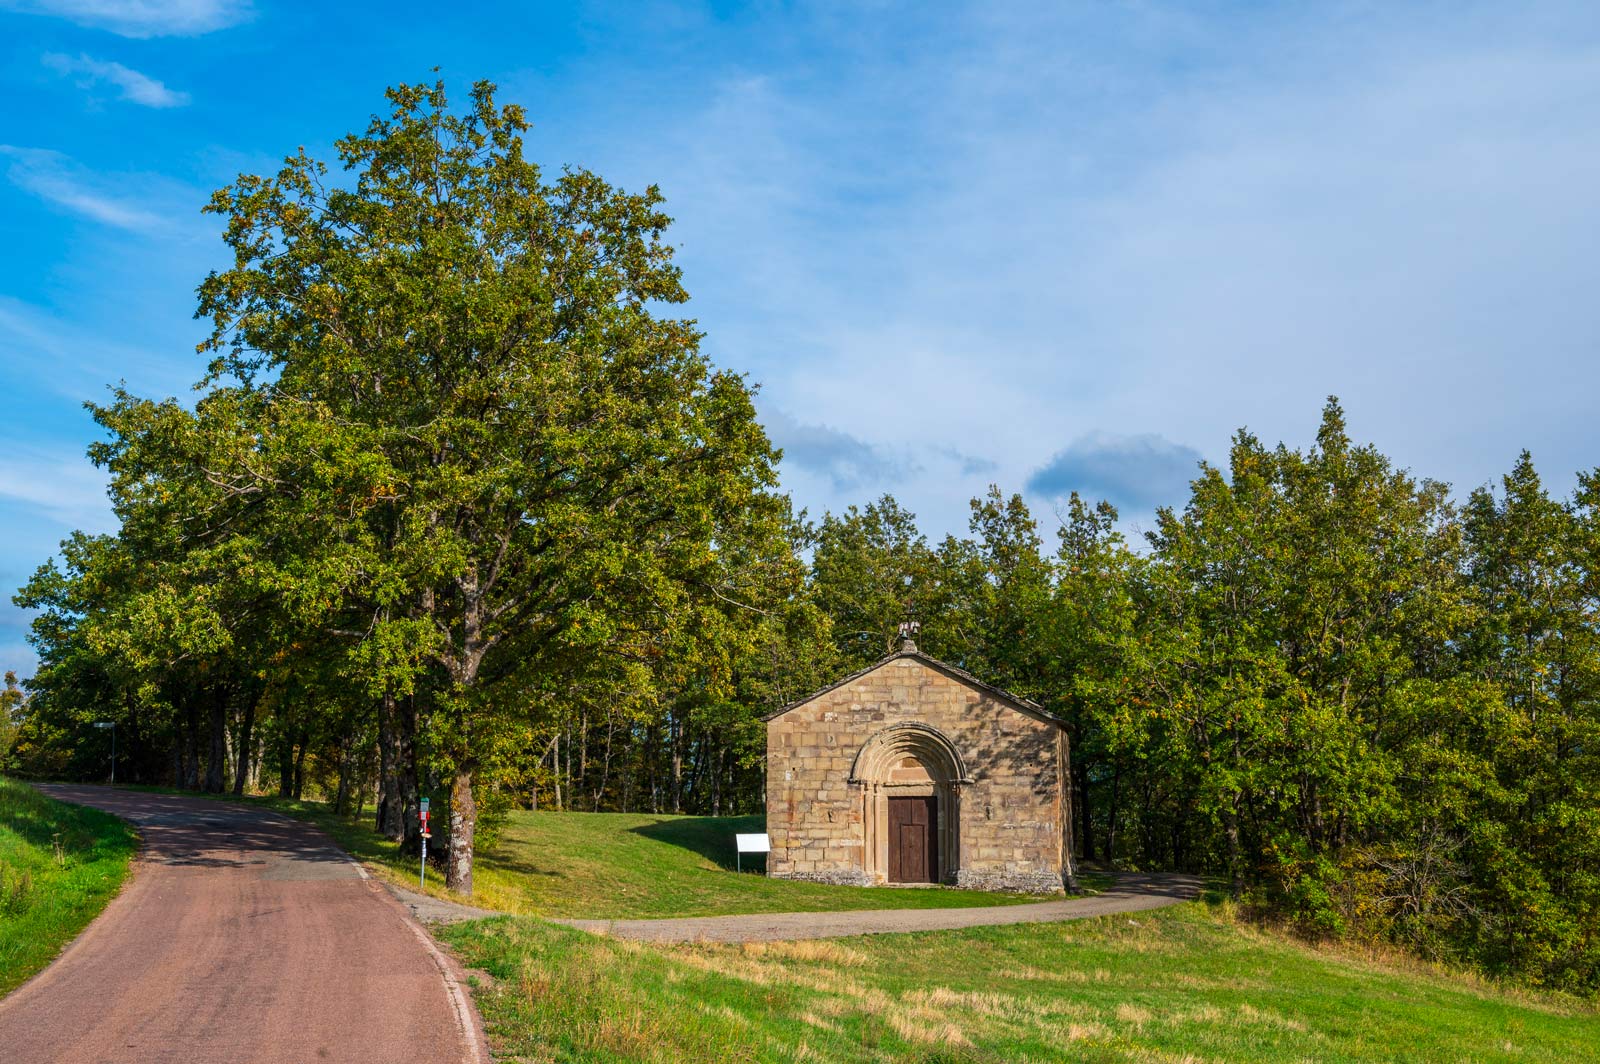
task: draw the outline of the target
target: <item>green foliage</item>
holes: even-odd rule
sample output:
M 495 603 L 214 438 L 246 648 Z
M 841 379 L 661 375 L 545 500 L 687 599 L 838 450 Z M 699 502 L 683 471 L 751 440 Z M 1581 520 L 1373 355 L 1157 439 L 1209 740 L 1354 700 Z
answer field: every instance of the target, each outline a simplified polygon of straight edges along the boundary
M 95 415 L 109 435 L 91 454 L 110 470 L 120 534 L 69 550 L 66 571 L 44 568 L 20 600 L 47 613 L 35 631 L 45 662 L 38 685 L 81 707 L 86 686 L 111 692 L 177 733 L 180 771 L 220 790 L 227 732 L 264 705 L 281 707 L 270 727 L 285 791 L 301 791 L 309 746 L 339 761 L 341 782 L 369 728 L 396 730 L 377 706 L 405 698 L 407 719 L 385 793 L 409 802 L 398 776 L 437 782 L 452 884 L 469 893 L 477 822 L 503 811 L 537 734 L 598 718 L 607 693 L 629 692 L 604 718 L 612 728 L 651 703 L 725 704 L 760 643 L 766 621 L 799 585 L 786 499 L 774 492 L 776 457 L 757 422 L 745 380 L 709 365 L 693 323 L 660 312 L 688 299 L 667 243 L 660 192 L 625 193 L 584 169 L 549 177 L 523 155 L 524 116 L 478 84 L 465 110 L 452 110 L 441 85 L 393 88 L 388 113 L 336 144 L 344 180 L 301 151 L 271 177 L 243 176 L 211 199 L 234 260 L 199 287 L 210 365 L 193 409 L 119 393 Z M 748 736 L 730 756 L 748 763 Z
M 0 772 L 10 771 L 14 768 L 15 749 L 24 716 L 25 697 L 18 685 L 16 674 L 8 670 L 4 677 L 4 689 L 0 693 Z

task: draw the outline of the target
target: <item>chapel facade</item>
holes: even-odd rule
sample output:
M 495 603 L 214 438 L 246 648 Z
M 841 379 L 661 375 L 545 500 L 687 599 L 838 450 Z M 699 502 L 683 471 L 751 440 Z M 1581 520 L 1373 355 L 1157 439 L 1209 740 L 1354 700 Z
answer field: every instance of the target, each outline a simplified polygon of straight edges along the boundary
M 960 669 L 923 655 L 908 638 L 897 653 L 767 717 L 767 776 L 768 874 L 774 877 L 858 885 L 938 883 L 973 889 L 1053 892 L 1071 884 L 1069 750 L 1063 724 L 1035 704 L 988 685 Z

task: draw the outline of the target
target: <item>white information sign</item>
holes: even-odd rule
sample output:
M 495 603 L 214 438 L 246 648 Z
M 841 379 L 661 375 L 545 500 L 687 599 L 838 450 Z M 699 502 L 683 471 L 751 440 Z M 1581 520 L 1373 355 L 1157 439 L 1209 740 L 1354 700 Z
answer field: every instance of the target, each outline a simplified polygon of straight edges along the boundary
M 770 852 L 770 841 L 768 833 L 736 833 L 736 868 L 742 873 L 742 854 L 747 853 L 758 853 L 765 854 Z

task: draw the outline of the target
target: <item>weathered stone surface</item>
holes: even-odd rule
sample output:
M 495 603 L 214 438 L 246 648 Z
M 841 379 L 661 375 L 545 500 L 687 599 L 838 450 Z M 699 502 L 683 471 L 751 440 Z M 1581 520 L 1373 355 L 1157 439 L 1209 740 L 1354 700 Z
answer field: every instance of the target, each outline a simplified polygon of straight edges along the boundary
M 922 655 L 911 652 L 893 656 L 866 674 L 791 708 L 768 722 L 767 807 L 772 850 L 768 860 L 769 875 L 833 883 L 874 884 L 887 881 L 887 798 L 896 795 L 937 797 L 940 870 L 943 881 L 975 889 L 1053 891 L 1061 889 L 1065 820 L 1065 751 L 1059 725 L 1041 713 L 1005 698 Z M 865 751 L 884 748 L 885 736 L 912 736 L 914 740 L 882 766 Z

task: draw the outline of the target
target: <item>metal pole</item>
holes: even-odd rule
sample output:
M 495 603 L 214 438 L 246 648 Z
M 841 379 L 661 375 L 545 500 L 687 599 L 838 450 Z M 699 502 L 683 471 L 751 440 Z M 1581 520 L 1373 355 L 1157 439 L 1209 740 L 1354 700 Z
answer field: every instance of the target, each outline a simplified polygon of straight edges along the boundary
M 110 784 L 114 786 L 115 782 L 116 752 L 116 737 L 115 723 L 113 720 L 111 728 L 111 765 Z
M 425 889 L 425 880 L 427 841 L 426 835 L 421 836 L 421 866 L 419 870 L 419 889 Z

